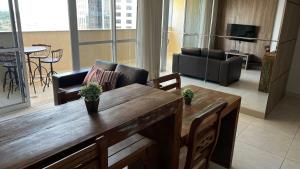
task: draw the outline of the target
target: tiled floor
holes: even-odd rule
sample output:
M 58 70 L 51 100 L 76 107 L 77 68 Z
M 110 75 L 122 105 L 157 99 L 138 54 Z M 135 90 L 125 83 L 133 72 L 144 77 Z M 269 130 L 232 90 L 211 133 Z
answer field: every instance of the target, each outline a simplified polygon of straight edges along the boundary
M 22 99 L 21 94 L 19 89 L 14 90 L 13 93 L 10 94 L 9 98 L 7 97 L 8 95 L 8 86 L 7 84 L 4 92 L 3 89 L 3 85 L 4 84 L 0 83 L 0 108 L 3 107 L 14 104 L 17 104 L 22 102 Z
M 265 120 L 252 117 L 244 114 L 240 114 L 236 144 L 233 162 L 233 169 L 300 169 L 300 128 L 300 97 L 287 96 L 276 108 L 269 119 Z
M 188 84 L 192 84 L 211 89 L 232 94 L 238 95 L 242 97 L 242 107 L 252 110 L 256 114 L 261 114 L 258 116 L 263 117 L 265 111 L 268 98 L 268 94 L 263 92 L 258 91 L 260 76 L 261 72 L 257 70 L 248 70 L 242 69 L 240 80 L 228 86 L 222 86 L 218 84 L 210 82 L 205 82 L 196 78 L 186 77 L 188 76 L 182 76 L 182 85 L 184 86 Z M 168 56 L 166 71 L 160 74 L 164 75 L 169 74 L 172 72 L 172 57 Z

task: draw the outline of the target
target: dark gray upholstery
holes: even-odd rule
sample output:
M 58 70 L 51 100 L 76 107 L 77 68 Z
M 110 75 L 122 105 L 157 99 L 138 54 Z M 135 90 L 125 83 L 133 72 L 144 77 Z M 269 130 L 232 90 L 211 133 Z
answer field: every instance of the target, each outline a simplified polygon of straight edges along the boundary
M 121 74 L 118 79 L 116 87 L 121 87 L 129 85 L 135 83 L 137 83 L 145 85 L 147 82 L 148 75 L 148 71 L 147 71 L 143 69 L 126 66 L 127 65 L 118 64 L 115 70 L 116 71 L 121 73 Z
M 206 77 L 205 76 L 206 62 L 206 58 L 202 57 L 195 56 L 189 55 L 185 55 L 183 54 L 179 56 L 179 73 L 180 73 L 191 76 L 202 78 Z
M 228 59 L 228 60 L 221 62 L 219 74 L 219 83 L 222 85 L 227 86 L 236 81 L 238 81 L 241 75 L 242 64 L 243 60 L 241 57 L 232 57 Z
M 212 49 L 208 50 L 209 49 L 205 48 L 203 50 L 202 48 L 201 56 L 203 57 L 207 57 L 207 56 L 212 59 L 223 60 L 227 59 L 226 58 L 225 52 L 221 50 Z
M 242 64 L 243 59 L 240 57 L 233 57 L 226 60 L 226 56 L 224 51 L 219 50 L 215 50 L 201 49 L 201 56 L 197 56 L 182 54 L 184 53 L 178 54 L 173 54 L 173 66 L 172 70 L 175 74 L 175 72 L 181 73 L 182 75 L 186 75 L 202 79 L 206 79 L 206 80 L 218 83 L 225 86 L 229 85 L 234 82 L 239 80 L 241 74 Z
M 201 56 L 201 49 L 199 48 L 181 48 L 182 54 L 191 55 L 197 56 Z
M 101 68 L 105 70 L 112 71 L 114 71 L 116 69 L 117 65 L 118 64 L 106 61 L 96 60 L 96 65 Z

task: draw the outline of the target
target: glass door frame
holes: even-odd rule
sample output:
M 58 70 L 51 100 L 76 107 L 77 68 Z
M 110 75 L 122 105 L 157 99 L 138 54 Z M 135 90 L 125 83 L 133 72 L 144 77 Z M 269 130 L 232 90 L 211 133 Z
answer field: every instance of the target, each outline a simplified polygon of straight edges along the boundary
M 10 52 L 17 53 L 16 57 L 17 71 L 19 84 L 20 92 L 22 99 L 23 100 L 19 103 L 12 104 L 4 107 L 0 107 L 1 113 L 4 112 L 8 112 L 31 106 L 30 105 L 30 95 L 27 80 L 27 74 L 26 70 L 25 57 L 24 50 L 22 33 L 20 15 L 18 1 L 19 0 L 8 0 L 9 10 L 11 22 L 13 40 L 14 44 L 14 47 L 8 48 L 0 49 L 0 53 Z
M 133 42 L 137 44 L 137 39 L 128 38 L 126 39 L 117 39 L 116 17 L 116 0 L 111 0 L 111 34 L 112 39 L 110 40 L 89 41 L 87 42 L 80 42 L 78 36 L 77 12 L 76 0 L 68 0 L 69 16 L 69 23 L 70 29 L 71 43 L 72 63 L 73 71 L 77 71 L 81 69 L 80 62 L 80 56 L 79 47 L 82 45 L 86 45 L 107 44 L 111 44 L 112 48 L 111 49 L 112 55 L 112 59 L 111 61 L 116 63 L 118 62 L 117 51 L 117 43 L 124 43 L 128 42 L 132 43 Z

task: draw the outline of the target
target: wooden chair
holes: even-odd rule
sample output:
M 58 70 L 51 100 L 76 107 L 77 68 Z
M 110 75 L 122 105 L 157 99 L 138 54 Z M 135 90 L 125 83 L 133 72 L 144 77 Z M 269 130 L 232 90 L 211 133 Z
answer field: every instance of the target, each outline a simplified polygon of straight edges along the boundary
M 209 163 L 217 141 L 219 133 L 220 121 L 220 112 L 226 107 L 227 103 L 224 101 L 217 101 L 216 103 L 206 109 L 204 113 L 198 117 L 192 122 L 190 131 L 189 136 L 186 142 L 184 143 L 187 147 L 187 151 L 186 160 L 184 168 L 185 169 L 203 168 L 208 169 L 209 167 Z
M 41 63 L 48 64 L 50 65 L 50 71 L 48 71 L 45 84 L 43 90 L 44 92 L 47 85 L 49 87 L 50 82 L 52 79 L 53 74 L 57 74 L 57 73 L 53 68 L 53 64 L 57 63 L 62 59 L 63 53 L 63 49 L 59 49 L 51 51 L 51 57 L 46 57 L 48 58 L 41 59 Z
M 33 59 L 35 57 L 45 58 L 49 56 L 51 52 L 51 45 L 45 44 L 32 44 L 32 46 L 39 46 L 47 48 L 46 49 L 46 50 L 38 52 L 35 52 L 33 56 L 32 55 Z
M 103 136 L 96 139 L 96 143 L 94 143 L 66 157 L 44 168 L 45 169 L 121 169 L 129 165 L 129 169 L 136 169 L 141 168 L 150 169 L 154 168 L 148 164 L 145 160 L 146 155 L 148 155 L 148 150 L 154 143 L 153 141 L 138 134 L 136 134 L 110 147 L 107 146 L 107 139 Z
M 179 73 L 174 73 L 172 74 L 171 74 L 164 76 L 158 78 L 153 80 L 154 87 L 159 89 L 167 91 L 173 89 L 180 89 L 181 87 L 181 81 Z M 168 84 L 164 85 L 161 83 L 164 83 L 172 80 L 175 80 L 175 83 Z

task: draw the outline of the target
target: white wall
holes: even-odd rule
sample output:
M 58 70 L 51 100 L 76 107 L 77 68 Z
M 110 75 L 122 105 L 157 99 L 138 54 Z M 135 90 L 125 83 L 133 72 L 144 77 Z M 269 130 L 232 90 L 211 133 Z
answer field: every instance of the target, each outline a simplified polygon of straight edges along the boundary
M 292 62 L 292 65 L 290 70 L 288 83 L 287 87 L 287 91 L 291 93 L 298 94 L 300 95 L 300 28 L 299 28 L 297 40 L 295 47 L 294 54 Z
M 275 18 L 273 30 L 272 36 L 272 40 L 278 40 L 282 22 L 283 14 L 285 6 L 285 4 L 286 0 L 278 0 L 278 4 Z M 277 42 L 272 42 L 271 45 L 271 51 L 275 51 L 277 46 Z

